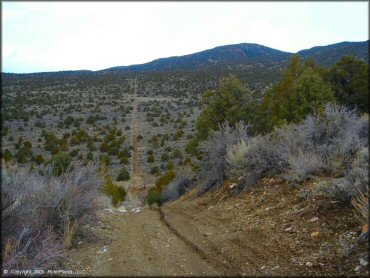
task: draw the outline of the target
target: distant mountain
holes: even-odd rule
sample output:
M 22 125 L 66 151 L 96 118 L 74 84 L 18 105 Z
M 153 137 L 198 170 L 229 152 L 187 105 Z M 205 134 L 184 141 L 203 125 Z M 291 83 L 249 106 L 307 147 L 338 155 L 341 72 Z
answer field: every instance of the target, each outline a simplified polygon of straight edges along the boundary
M 137 65 L 113 67 L 102 71 L 151 71 L 184 70 L 206 70 L 213 67 L 216 67 L 239 64 L 252 65 L 257 64 L 270 65 L 276 63 L 280 63 L 290 58 L 291 53 L 285 52 L 257 44 L 242 43 L 240 44 L 222 46 L 188 55 L 157 59 L 148 63 Z
M 230 66 L 251 66 L 260 64 L 266 67 L 270 67 L 274 65 L 283 65 L 295 53 L 290 53 L 267 47 L 262 45 L 247 43 L 221 46 L 188 55 L 171 57 L 158 59 L 147 63 L 136 65 L 112 67 L 99 72 L 130 72 L 153 71 L 169 71 L 173 70 L 177 71 L 182 70 L 200 71 Z M 325 66 L 330 66 L 337 62 L 343 55 L 352 55 L 368 61 L 368 52 L 369 40 L 362 42 L 345 42 L 324 46 L 319 46 L 297 52 L 302 58 L 313 58 L 319 64 Z
M 343 42 L 329 45 L 325 46 L 318 46 L 308 49 L 299 51 L 298 54 L 303 58 L 311 58 L 315 60 L 315 62 L 327 67 L 332 65 L 336 63 L 342 56 L 349 55 L 355 56 L 369 63 L 369 41 L 365 41 L 361 42 Z
M 238 44 L 221 46 L 188 55 L 156 59 L 150 62 L 142 64 L 126 66 L 118 66 L 96 71 L 90 71 L 86 70 L 76 71 L 44 72 L 40 73 L 20 74 L 3 73 L 2 76 L 8 78 L 32 78 L 36 77 L 47 78 L 51 77 L 62 78 L 72 78 L 80 76 L 94 76 L 108 74 L 134 74 L 150 72 L 180 72 L 184 71 L 191 72 L 215 72 L 219 75 L 231 74 L 244 75 L 248 82 L 256 82 L 260 83 L 271 82 L 275 82 L 279 76 L 281 72 L 286 66 L 291 56 L 295 54 L 278 50 L 257 44 L 249 43 Z M 352 55 L 362 59 L 369 63 L 369 41 L 361 42 L 344 42 L 323 46 L 318 46 L 297 52 L 303 59 L 312 58 L 319 64 L 327 67 L 333 65 L 344 55 Z

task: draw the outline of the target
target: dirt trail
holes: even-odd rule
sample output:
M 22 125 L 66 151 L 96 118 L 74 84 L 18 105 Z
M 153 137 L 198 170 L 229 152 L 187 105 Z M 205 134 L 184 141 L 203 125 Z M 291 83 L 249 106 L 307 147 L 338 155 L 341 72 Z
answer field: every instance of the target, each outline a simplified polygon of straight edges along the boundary
M 94 233 L 99 239 L 94 242 L 79 245 L 77 248 L 71 251 L 70 259 L 73 263 L 74 269 L 85 269 L 87 275 L 100 276 L 109 276 L 113 275 L 118 276 L 162 276 L 185 275 L 216 275 L 221 273 L 210 264 L 195 250 L 175 234 L 160 220 L 160 216 L 157 210 L 145 209 L 136 213 L 111 213 L 103 212 L 100 218 L 102 222 L 98 227 L 94 228 Z
M 135 81 L 135 95 L 132 114 L 132 142 L 133 148 L 132 177 L 127 187 L 127 194 L 125 205 L 116 209 L 105 210 L 100 212 L 98 217 L 100 221 L 96 227 L 87 227 L 93 239 L 87 243 L 81 243 L 69 252 L 69 258 L 65 264 L 71 268 L 86 270 L 86 274 L 96 276 L 123 276 L 142 275 L 146 276 L 175 275 L 216 275 L 225 274 L 224 264 L 210 259 L 203 251 L 178 232 L 166 221 L 164 213 L 158 209 L 150 209 L 145 203 L 145 199 L 147 188 L 143 188 L 143 184 L 153 183 L 153 177 L 141 174 L 139 159 L 138 124 L 138 107 L 140 99 L 137 95 L 137 85 Z
M 143 186 L 148 184 L 148 178 L 153 181 L 153 178 L 141 174 L 140 167 L 138 139 L 138 107 L 139 103 L 137 82 L 135 79 L 134 90 L 134 98 L 132 114 L 132 120 L 131 125 L 132 137 L 131 141 L 133 146 L 132 171 L 132 177 L 128 185 L 127 190 L 126 205 L 128 204 L 133 207 L 137 206 L 141 206 L 145 204 L 145 198 L 147 190 L 148 189 Z

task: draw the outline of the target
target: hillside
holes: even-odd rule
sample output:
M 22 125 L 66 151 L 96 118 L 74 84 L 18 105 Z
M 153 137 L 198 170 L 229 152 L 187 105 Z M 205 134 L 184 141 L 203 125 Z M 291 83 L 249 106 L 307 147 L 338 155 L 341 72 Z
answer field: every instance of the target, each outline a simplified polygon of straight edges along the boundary
M 234 65 L 255 65 L 260 64 L 264 66 L 271 66 L 275 64 L 283 65 L 295 53 L 290 53 L 267 47 L 262 45 L 245 43 L 231 45 L 221 46 L 211 49 L 187 55 L 157 59 L 148 63 L 137 65 L 112 67 L 104 70 L 101 72 L 134 71 L 193 70 L 199 71 L 202 70 L 209 70 L 210 68 L 225 67 Z M 305 50 L 298 51 L 297 54 L 304 58 L 313 58 L 315 61 L 324 66 L 331 66 L 340 59 L 343 55 L 352 55 L 368 61 L 368 48 L 369 40 L 362 42 L 343 42 L 325 46 L 318 46 Z
M 308 49 L 297 52 L 301 57 L 306 58 L 312 58 L 318 63 L 326 67 L 331 66 L 337 62 L 342 56 L 348 55 L 357 57 L 364 60 L 364 61 L 369 62 L 369 41 L 365 41 L 361 42 L 343 42 L 325 46 L 318 46 Z
M 212 67 L 225 67 L 229 65 L 243 64 L 248 65 L 262 64 L 267 66 L 276 63 L 281 63 L 289 59 L 290 53 L 278 50 L 257 44 L 241 43 L 242 44 L 229 45 L 216 47 L 212 49 L 207 50 L 187 55 L 158 59 L 148 63 L 138 65 L 115 67 L 104 70 L 105 71 L 151 71 L 174 70 L 206 70 Z
M 235 75 L 248 85 L 253 90 L 260 91 L 278 81 L 281 75 L 293 53 L 285 52 L 256 44 L 243 43 L 239 44 L 222 46 L 192 54 L 176 57 L 162 58 L 143 64 L 127 66 L 119 66 L 96 71 L 83 70 L 77 71 L 46 72 L 25 74 L 2 73 L 2 80 L 5 86 L 17 85 L 40 89 L 52 86 L 64 87 L 64 83 L 74 87 L 82 88 L 94 84 L 99 86 L 104 84 L 108 86 L 112 84 L 121 84 L 122 80 L 136 78 L 157 87 L 150 89 L 159 93 L 170 94 L 175 93 L 181 95 L 191 91 L 198 94 L 207 89 L 213 89 L 218 80 L 224 76 Z M 310 57 L 323 66 L 330 66 L 334 64 L 344 55 L 352 55 L 368 61 L 368 41 L 363 42 L 346 42 L 325 46 L 319 46 L 296 52 L 305 59 Z
M 85 70 L 50 72 L 46 72 L 23 74 L 3 73 L 3 77 L 7 78 L 24 77 L 70 77 L 105 74 L 120 73 L 159 72 L 163 71 L 167 72 L 176 71 L 202 71 L 215 70 L 228 71 L 255 68 L 267 67 L 275 69 L 275 71 L 285 67 L 286 63 L 292 55 L 297 54 L 304 58 L 312 58 L 318 63 L 324 66 L 330 66 L 337 62 L 343 56 L 348 55 L 352 55 L 368 62 L 368 53 L 369 41 L 361 42 L 342 42 L 325 46 L 317 46 L 294 53 L 286 52 L 258 44 L 248 43 L 244 43 L 221 46 L 199 52 L 181 56 L 177 56 L 165 58 L 160 58 L 147 63 L 127 66 L 117 66 L 105 69 L 95 71 Z

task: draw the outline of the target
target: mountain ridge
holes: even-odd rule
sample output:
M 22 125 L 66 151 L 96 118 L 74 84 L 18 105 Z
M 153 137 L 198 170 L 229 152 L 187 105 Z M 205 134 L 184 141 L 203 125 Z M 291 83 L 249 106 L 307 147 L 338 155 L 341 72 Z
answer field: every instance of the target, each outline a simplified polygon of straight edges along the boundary
M 185 55 L 159 58 L 146 63 L 123 66 L 116 66 L 99 70 L 71 70 L 47 72 L 23 73 L 8 73 L 2 72 L 2 74 L 8 75 L 34 75 L 47 76 L 52 75 L 69 76 L 81 74 L 129 73 L 142 72 L 169 71 L 205 71 L 211 69 L 217 69 L 223 67 L 244 67 L 262 65 L 267 67 L 280 66 L 285 66 L 291 56 L 297 54 L 304 59 L 311 58 L 320 65 L 325 66 L 331 66 L 340 59 L 343 55 L 352 55 L 364 60 L 369 64 L 369 40 L 357 42 L 346 41 L 322 46 L 316 46 L 298 51 L 295 53 L 283 51 L 266 46 L 254 43 L 242 43 L 218 46 L 213 48 Z

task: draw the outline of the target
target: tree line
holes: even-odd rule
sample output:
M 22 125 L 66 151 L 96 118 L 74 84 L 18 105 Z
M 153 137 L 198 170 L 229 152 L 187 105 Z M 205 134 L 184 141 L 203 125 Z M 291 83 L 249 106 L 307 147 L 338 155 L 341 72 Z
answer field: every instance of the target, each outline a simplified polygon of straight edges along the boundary
M 250 125 L 249 131 L 253 134 L 266 134 L 278 127 L 291 123 L 300 123 L 308 114 L 319 115 L 323 112 L 323 108 L 326 103 L 336 103 L 351 108 L 355 108 L 362 113 L 368 113 L 368 64 L 364 61 L 351 56 L 344 56 L 334 65 L 330 68 L 325 68 L 318 65 L 311 59 L 302 60 L 297 54 L 290 59 L 287 69 L 283 73 L 281 79 L 259 98 L 253 97 L 256 95 L 236 77 L 225 77 L 221 79 L 218 89 L 205 91 L 202 95 L 202 111 L 196 123 L 196 136 L 188 142 L 186 149 L 187 153 L 201 157 L 198 148 L 200 142 L 206 140 L 211 133 L 219 129 L 219 125 L 226 121 L 233 127 L 240 121 Z

